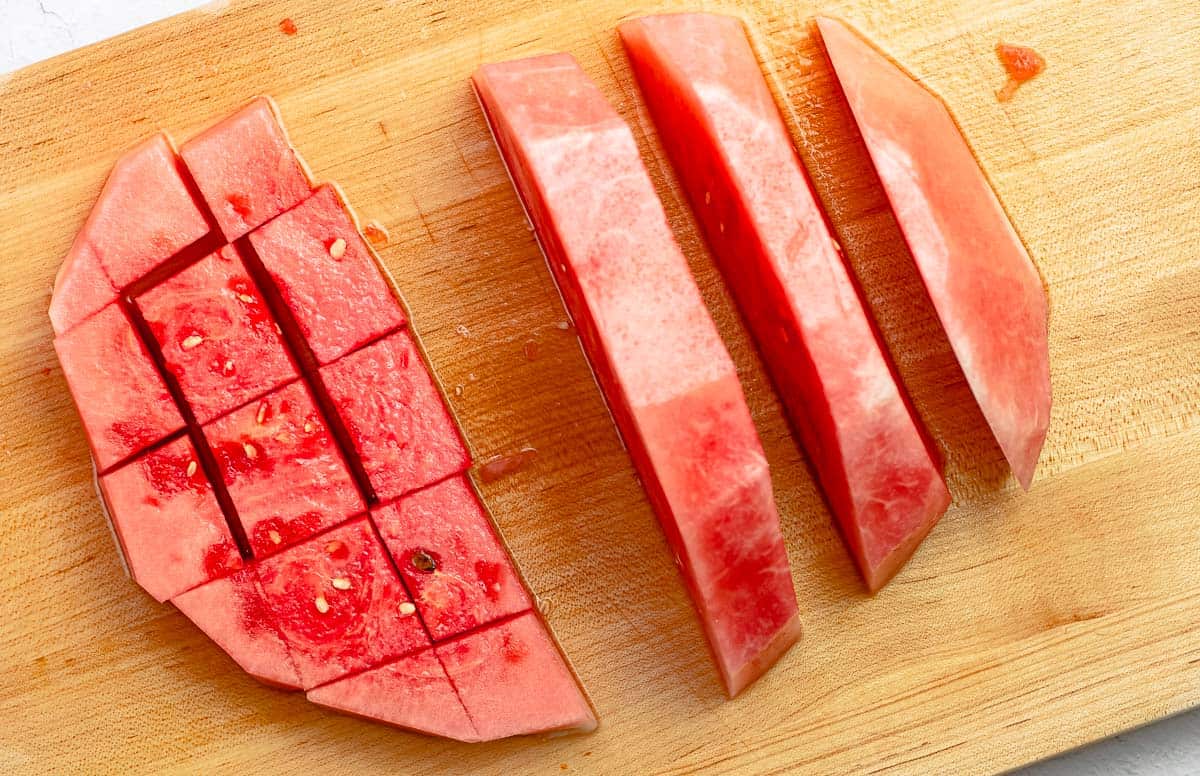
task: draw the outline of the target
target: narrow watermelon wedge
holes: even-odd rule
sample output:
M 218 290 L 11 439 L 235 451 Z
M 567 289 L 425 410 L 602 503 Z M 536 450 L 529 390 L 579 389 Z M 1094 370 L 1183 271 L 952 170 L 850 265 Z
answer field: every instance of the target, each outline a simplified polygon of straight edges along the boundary
M 229 576 L 214 580 L 171 599 L 173 604 L 231 657 L 245 671 L 264 683 L 286 689 L 298 689 L 301 684 L 296 668 L 265 604 L 256 570 L 252 567 L 247 567 Z
M 1051 403 L 1048 345 L 1048 305 L 1044 286 L 1028 254 L 957 125 L 943 102 L 840 22 L 822 17 L 817 23 L 836 74 L 943 327 L 985 418 L 1023 489 L 1030 488 L 1047 430 Z
M 465 471 L 470 465 L 469 455 L 454 419 L 410 335 L 404 331 L 399 331 L 320 370 L 320 376 L 350 435 L 378 501 L 388 502 L 412 491 Z
M 257 563 L 265 598 L 293 658 L 305 690 L 401 656 L 430 645 L 414 606 L 365 516 Z
M 203 427 L 255 557 L 264 557 L 363 512 L 366 507 L 336 444 L 304 382 L 295 382 Z
M 133 577 L 156 601 L 163 602 L 183 592 L 242 567 L 242 561 L 225 519 L 193 446 L 187 437 L 181 437 L 99 478 L 110 518 Z
M 597 726 L 595 716 L 566 664 L 544 626 L 535 614 L 528 613 L 435 647 L 437 654 L 481 739 L 486 740 L 558 730 L 591 731 Z
M 618 29 L 659 133 L 724 274 L 753 333 L 839 523 L 871 591 L 879 590 L 902 566 L 950 504 L 950 494 L 876 332 L 853 279 L 826 221 L 739 19 L 711 14 L 670 14 L 623 22 Z
M 529 610 L 531 602 L 512 563 L 475 491 L 464 477 L 454 477 L 439 484 L 414 493 L 392 504 L 372 509 L 372 519 L 414 598 L 422 618 L 435 641 L 443 640 L 509 615 Z
M 301 334 L 322 366 L 405 324 L 404 313 L 367 244 L 334 187 L 322 186 L 310 199 L 250 234 L 250 239 L 255 251 L 278 288 L 282 299 L 294 318 Z
M 382 666 L 309 690 L 307 695 L 308 701 L 343 712 L 418 732 L 468 742 L 481 740 L 433 649 L 427 649 Z
M 309 178 L 299 157 L 291 146 L 271 100 L 261 96 L 219 123 L 187 142 L 180 152 L 197 185 L 227 240 L 234 241 L 308 197 L 311 190 Z
M 584 347 L 681 566 L 728 693 L 734 696 L 766 670 L 799 636 L 797 605 L 766 461 L 734 368 L 675 242 L 631 132 L 571 56 L 563 54 L 482 66 L 472 80 L 504 159 L 532 221 L 566 305 L 580 330 Z
M 76 327 L 55 339 L 54 345 L 66 379 L 80 414 L 97 467 L 102 472 L 179 430 L 184 421 L 153 361 L 126 314 L 115 302 Z
M 185 184 L 174 149 L 166 135 L 160 133 L 148 139 L 124 155 L 113 168 L 85 224 L 77 236 L 56 280 L 50 315 L 56 333 L 61 333 L 115 299 L 119 290 L 144 276 L 183 249 L 209 233 L 209 224 Z
M 135 299 L 161 350 L 167 369 L 173 374 L 200 424 L 205 423 L 299 376 L 263 296 L 246 269 L 236 249 L 227 245 Z

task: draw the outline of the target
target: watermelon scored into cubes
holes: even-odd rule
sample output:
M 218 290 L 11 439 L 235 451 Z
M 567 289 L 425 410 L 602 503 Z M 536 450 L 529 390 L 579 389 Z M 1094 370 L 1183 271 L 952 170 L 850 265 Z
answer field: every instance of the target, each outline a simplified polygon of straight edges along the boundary
M 728 693 L 734 696 L 764 672 L 800 636 L 798 609 L 766 461 L 733 365 L 674 240 L 630 130 L 570 55 L 562 54 L 482 66 L 472 80 L 507 167 L 532 221 L 565 303 L 580 330 L 585 349 L 680 564 Z
M 829 58 L 926 288 L 963 372 L 984 416 L 1022 488 L 1030 488 L 1048 427 L 1051 404 L 1048 341 L 1048 304 L 1042 280 L 968 144 L 944 103 L 843 24 L 833 19 L 819 18 L 817 23 Z
M 948 507 L 951 498 L 939 467 L 905 395 L 822 212 L 739 18 L 710 14 L 668 14 L 625 21 L 618 29 L 661 137 L 724 274 L 751 329 L 869 588 L 877 591 L 895 574 Z
M 73 251 L 60 271 L 51 305 L 56 347 L 91 444 L 108 513 L 134 579 L 158 600 L 170 600 L 248 673 L 273 687 L 308 690 L 314 703 L 409 729 L 466 741 L 596 726 L 586 698 L 555 645 L 476 494 L 461 475 L 471 463 L 466 445 L 412 335 L 402 330 L 408 317 L 332 185 L 309 197 L 308 182 L 268 100 L 259 100 L 184 148 L 193 174 L 216 213 L 200 212 L 205 225 L 220 220 L 227 236 L 270 225 L 197 261 L 210 241 L 178 247 L 146 235 L 146 252 L 111 250 L 102 266 L 99 248 Z M 105 234 L 145 234 L 148 223 L 166 223 L 164 234 L 188 234 L 194 224 L 158 178 L 183 175 L 170 146 L 151 141 L 161 175 L 137 175 L 161 201 L 131 196 L 129 172 L 114 173 L 78 246 L 101 245 Z M 523 619 L 521 638 L 538 656 L 494 671 L 503 699 L 524 682 L 522 703 L 495 702 L 482 734 L 443 666 L 436 647 L 453 639 L 507 640 L 512 617 Z M 389 541 L 401 550 L 414 539 L 437 561 L 439 571 L 415 586 L 421 599 L 413 602 L 374 518 L 388 516 Z M 304 305 L 326 303 L 337 313 L 325 319 Z M 505 660 L 508 651 L 477 650 L 480 660 Z M 486 700 L 487 684 L 476 682 L 473 709 Z M 307 253 L 318 244 L 330 263 Z M 309 354 L 326 364 L 319 376 Z

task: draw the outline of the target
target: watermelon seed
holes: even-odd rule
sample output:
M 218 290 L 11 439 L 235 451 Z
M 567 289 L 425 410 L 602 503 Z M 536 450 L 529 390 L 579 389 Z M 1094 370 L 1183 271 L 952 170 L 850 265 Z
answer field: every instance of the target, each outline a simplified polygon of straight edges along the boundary
M 257 412 L 256 419 L 257 424 L 262 425 L 265 420 L 268 407 L 267 403 L 264 400 L 260 405 Z
M 194 460 L 190 460 L 187 466 L 186 471 L 186 476 L 191 477 L 195 474 L 198 468 L 198 463 Z
M 244 303 L 249 304 L 253 303 L 255 300 L 251 295 L 242 293 L 243 294 L 238 294 L 238 299 Z
M 341 238 L 338 238 L 329 245 L 329 255 L 336 260 L 340 260 L 346 252 L 347 244 L 345 240 Z
M 410 602 L 406 601 L 399 604 L 398 610 L 401 616 L 407 617 L 413 615 L 416 611 L 415 605 Z
M 282 538 L 280 534 L 274 530 L 268 531 L 268 537 L 272 543 L 277 545 L 281 543 Z
M 247 442 L 243 444 L 243 449 L 245 453 L 248 458 L 253 459 L 257 457 L 258 451 L 256 447 L 252 444 Z
M 334 588 L 340 590 L 349 590 L 351 587 L 351 583 L 349 579 L 339 577 L 331 580 L 331 583 Z
M 227 375 L 232 373 L 234 368 L 234 363 L 232 359 L 226 360 L 223 366 L 223 372 Z
M 189 336 L 182 341 L 182 348 L 185 350 L 193 349 L 203 343 L 203 337 L 194 334 Z
M 434 558 L 425 551 L 417 551 L 412 556 L 411 561 L 413 566 L 420 571 L 427 573 L 431 573 L 437 570 L 437 564 Z
M 328 612 L 331 607 L 323 595 L 318 595 L 314 601 L 315 608 L 322 614 L 324 614 Z
M 313 433 L 315 426 L 311 421 L 307 421 L 304 425 L 303 429 L 307 433 Z

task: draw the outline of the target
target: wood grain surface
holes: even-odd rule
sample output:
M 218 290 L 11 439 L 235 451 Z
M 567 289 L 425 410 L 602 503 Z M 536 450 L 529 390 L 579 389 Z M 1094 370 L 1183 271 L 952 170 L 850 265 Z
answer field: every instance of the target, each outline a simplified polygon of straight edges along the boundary
M 0 771 L 7 773 L 559 773 L 967 773 L 1009 768 L 1200 703 L 1200 73 L 1200 15 L 1193 0 L 893 0 L 660 4 L 620 0 L 452 2 L 274 0 L 257 4 L 221 3 L 0 78 L 0 667 Z M 364 220 L 378 220 L 392 235 L 381 255 L 406 295 L 420 333 L 480 460 L 533 446 L 538 456 L 519 472 L 484 488 L 502 530 L 597 706 L 602 727 L 592 736 L 457 746 L 334 714 L 253 682 L 170 606 L 157 605 L 124 576 L 96 500 L 85 441 L 54 355 L 46 312 L 53 275 L 119 153 L 160 126 L 182 140 L 260 92 L 275 96 L 297 145 L 319 178 L 339 181 Z M 744 696 L 726 703 L 679 576 L 571 331 L 466 81 L 480 62 L 558 50 L 572 51 L 634 126 L 677 234 L 738 366 L 772 466 L 807 634 L 801 643 Z M 944 452 L 955 504 L 907 568 L 877 597 L 866 596 L 657 143 L 613 30 L 618 19 L 670 6 L 732 11 L 745 15 L 817 185 L 918 407 Z M 1055 406 L 1034 490 L 1020 494 L 972 402 L 805 21 L 818 10 L 852 21 L 948 100 L 1049 285 Z M 997 40 L 1032 45 L 1048 59 L 1048 71 L 1003 105 L 994 98 L 1005 78 L 992 50 Z

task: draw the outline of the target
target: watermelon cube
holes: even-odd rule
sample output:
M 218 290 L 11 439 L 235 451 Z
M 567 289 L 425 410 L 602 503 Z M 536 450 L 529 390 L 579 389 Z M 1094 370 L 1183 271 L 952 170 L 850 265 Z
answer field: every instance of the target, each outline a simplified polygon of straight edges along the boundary
M 531 609 L 530 598 L 476 493 L 465 477 L 454 477 L 434 486 L 412 493 L 396 502 L 372 509 L 372 519 L 414 599 L 423 620 L 435 642 L 443 640 L 501 618 Z
M 56 335 L 61 335 L 116 300 L 119 292 L 104 272 L 95 253 L 90 248 L 73 246 L 69 255 L 60 266 L 55 279 L 49 312 L 52 327 Z
M 479 737 L 433 649 L 427 649 L 383 665 L 307 691 L 307 698 L 311 702 L 343 712 L 382 722 L 413 731 L 464 741 L 478 741 Z
M 817 21 L 826 50 L 876 170 L 952 348 L 984 416 L 1022 488 L 1030 487 L 1047 431 L 1051 406 L 1048 340 L 1048 304 L 1042 280 L 968 144 L 944 103 L 856 34 L 835 19 L 822 18 Z
M 231 657 L 245 671 L 264 683 L 287 689 L 298 689 L 301 683 L 294 664 L 265 603 L 256 570 L 252 565 L 226 577 L 214 580 L 172 598 L 172 603 Z
M 113 527 L 123 549 L 132 577 L 159 602 L 242 567 L 241 558 L 213 490 L 190 440 L 185 436 L 168 443 L 101 477 L 100 483 Z
M 250 239 L 255 251 L 279 290 L 282 299 L 297 323 L 300 332 L 320 364 L 324 365 L 401 326 L 405 321 L 404 312 L 334 187 L 325 185 L 306 201 L 252 233 Z
M 752 331 L 841 528 L 872 591 L 880 589 L 905 562 L 950 504 L 950 495 L 934 455 L 898 381 L 850 271 L 843 260 L 739 18 L 711 14 L 667 14 L 626 21 L 618 28 L 660 135 L 728 283 Z
M 161 350 L 167 369 L 173 374 L 198 421 L 203 424 L 299 376 L 264 299 L 235 249 L 228 245 L 148 291 L 135 300 Z
M 367 519 L 363 517 L 257 563 L 265 598 L 292 656 L 305 690 L 428 646 L 429 639 L 396 572 Z
M 227 240 L 234 241 L 308 197 L 311 186 L 303 165 L 287 138 L 272 101 L 261 96 L 224 120 L 187 142 L 181 149 L 181 154 L 197 185 Z
M 559 730 L 591 731 L 596 725 L 595 716 L 566 663 L 539 618 L 534 613 L 528 613 L 437 646 L 436 650 L 450 679 L 481 739 L 492 740 L 517 735 Z
M 114 303 L 54 340 L 54 345 L 86 432 L 98 470 L 103 472 L 182 428 L 184 421 L 166 385 L 128 317 L 118 304 Z
M 203 429 L 255 557 L 264 557 L 363 512 L 366 508 L 339 450 L 305 383 L 297 381 L 206 425 Z
M 470 464 L 469 456 L 454 419 L 410 335 L 404 331 L 399 331 L 320 370 L 320 376 L 347 429 L 377 498 L 383 502 L 391 501 L 409 492 L 465 471 Z

